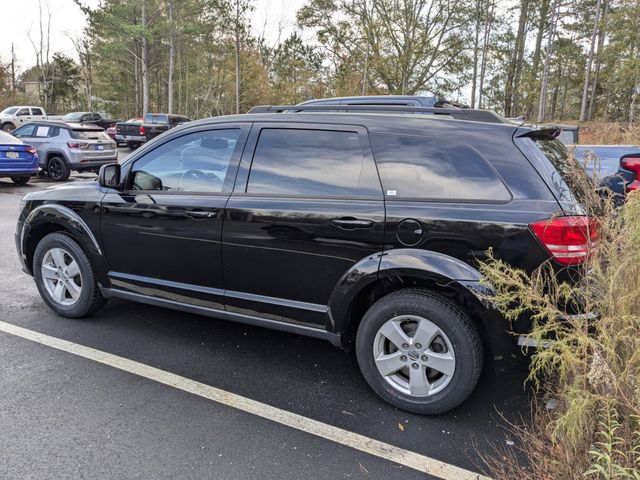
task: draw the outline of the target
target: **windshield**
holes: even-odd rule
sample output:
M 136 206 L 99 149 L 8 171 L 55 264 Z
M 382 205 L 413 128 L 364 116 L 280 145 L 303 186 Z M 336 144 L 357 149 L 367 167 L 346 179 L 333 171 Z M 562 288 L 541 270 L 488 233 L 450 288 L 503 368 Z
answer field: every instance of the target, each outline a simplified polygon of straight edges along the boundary
M 18 107 L 10 107 L 5 109 L 1 112 L 0 113 L 3 114 L 13 115 L 14 114 L 18 111 Z
M 64 121 L 68 121 L 73 122 L 80 121 L 82 116 L 86 113 L 84 112 L 73 112 L 66 114 L 63 118 Z

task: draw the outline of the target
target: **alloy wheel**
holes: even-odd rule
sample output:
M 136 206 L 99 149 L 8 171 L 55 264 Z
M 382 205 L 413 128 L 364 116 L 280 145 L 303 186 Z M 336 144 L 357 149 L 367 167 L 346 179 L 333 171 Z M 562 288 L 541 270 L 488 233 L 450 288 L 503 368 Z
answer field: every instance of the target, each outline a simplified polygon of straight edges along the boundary
M 63 169 L 62 165 L 58 159 L 51 159 L 48 166 L 48 171 L 49 175 L 52 179 L 57 180 L 61 179 L 63 174 Z
M 447 335 L 433 322 L 423 317 L 412 315 L 401 315 L 386 321 L 377 332 L 373 344 L 373 353 L 376 367 L 387 383 L 401 393 L 416 397 L 428 397 L 440 392 L 450 383 L 456 368 L 455 352 Z
M 82 277 L 78 262 L 72 257 L 68 251 L 62 248 L 56 247 L 47 251 L 43 257 L 41 268 L 41 273 L 43 282 L 46 289 L 51 298 L 58 304 L 68 306 L 75 304 L 80 297 L 82 290 Z

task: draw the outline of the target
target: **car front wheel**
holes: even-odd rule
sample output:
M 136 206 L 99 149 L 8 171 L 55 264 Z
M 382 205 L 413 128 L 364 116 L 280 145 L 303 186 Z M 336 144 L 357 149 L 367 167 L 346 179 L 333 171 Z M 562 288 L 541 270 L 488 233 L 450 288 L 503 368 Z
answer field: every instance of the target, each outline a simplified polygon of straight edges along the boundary
M 359 365 L 364 377 L 375 392 L 389 403 L 401 409 L 420 414 L 437 414 L 451 410 L 463 402 L 475 388 L 482 369 L 483 357 L 482 345 L 477 329 L 467 314 L 454 303 L 443 297 L 427 290 L 417 289 L 408 289 L 391 293 L 378 301 L 368 310 L 359 326 L 356 341 L 356 352 Z
M 102 307 L 105 301 L 98 288 L 90 261 L 79 244 L 71 237 L 62 233 L 56 232 L 45 236 L 38 244 L 35 250 L 33 264 L 33 272 L 37 287 L 41 296 L 48 305 L 58 314 L 66 317 L 77 318 L 89 315 Z

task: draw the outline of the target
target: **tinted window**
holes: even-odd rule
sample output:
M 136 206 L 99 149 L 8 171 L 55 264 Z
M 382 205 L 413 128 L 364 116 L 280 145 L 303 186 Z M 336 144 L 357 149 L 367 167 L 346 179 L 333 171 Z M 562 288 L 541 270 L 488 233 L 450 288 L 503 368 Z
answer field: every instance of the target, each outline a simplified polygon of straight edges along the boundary
M 22 108 L 15 114 L 18 116 L 28 116 L 30 115 L 30 111 L 29 108 Z
M 247 188 L 248 193 L 261 193 L 316 196 L 380 196 L 380 187 L 374 165 L 370 158 L 364 156 L 358 133 L 343 131 L 280 129 L 263 129 L 260 134 L 253 160 Z
M 148 153 L 134 163 L 132 170 L 133 179 L 131 185 L 132 190 L 155 190 L 175 192 L 221 192 L 232 156 L 240 133 L 240 129 L 228 129 L 192 133 L 172 140 Z
M 144 123 L 155 124 L 166 124 L 169 122 L 168 117 L 166 114 L 147 114 L 144 118 Z
M 42 109 L 38 108 L 33 108 L 32 111 L 33 115 L 42 116 L 44 116 L 44 113 Z
M 68 122 L 78 122 L 82 120 L 85 116 L 85 112 L 72 112 L 63 116 L 62 120 Z
M 102 130 L 71 130 L 71 137 L 76 139 L 89 140 L 110 140 L 110 137 Z
M 510 199 L 511 195 L 497 175 L 482 157 L 468 146 L 447 140 L 437 140 L 421 137 L 378 134 L 371 136 L 375 156 L 386 197 L 390 199 L 397 198 L 444 199 L 459 200 L 475 200 L 484 201 L 491 200 L 506 201 Z

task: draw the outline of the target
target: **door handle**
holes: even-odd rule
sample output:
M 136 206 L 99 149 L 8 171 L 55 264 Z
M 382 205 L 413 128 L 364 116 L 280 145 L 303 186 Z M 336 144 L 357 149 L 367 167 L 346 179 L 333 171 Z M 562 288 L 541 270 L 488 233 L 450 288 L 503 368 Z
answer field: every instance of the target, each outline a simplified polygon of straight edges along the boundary
M 366 229 L 370 229 L 374 227 L 374 222 L 370 220 L 366 220 L 349 217 L 345 217 L 343 218 L 333 219 L 331 223 L 335 226 L 344 230 Z
M 199 210 L 190 210 L 185 213 L 188 217 L 190 217 L 196 219 L 198 219 L 211 218 L 216 216 L 216 213 L 207 211 Z

